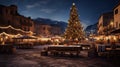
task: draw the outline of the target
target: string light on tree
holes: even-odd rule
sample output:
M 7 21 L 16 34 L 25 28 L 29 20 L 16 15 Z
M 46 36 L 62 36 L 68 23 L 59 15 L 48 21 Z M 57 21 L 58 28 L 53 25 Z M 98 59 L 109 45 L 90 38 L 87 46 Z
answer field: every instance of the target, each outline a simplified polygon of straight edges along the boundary
M 71 8 L 70 11 L 70 16 L 68 21 L 68 25 L 66 29 L 64 34 L 66 39 L 73 40 L 80 40 L 84 39 L 84 33 L 82 25 L 80 22 L 79 17 L 76 6 L 75 7 L 75 3 L 73 3 Z

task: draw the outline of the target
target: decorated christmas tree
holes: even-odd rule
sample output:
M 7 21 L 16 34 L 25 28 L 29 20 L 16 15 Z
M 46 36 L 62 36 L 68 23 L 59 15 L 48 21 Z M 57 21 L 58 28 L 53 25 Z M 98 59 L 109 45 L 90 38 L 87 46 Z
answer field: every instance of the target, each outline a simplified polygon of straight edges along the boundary
M 70 16 L 68 21 L 68 25 L 65 31 L 64 36 L 65 34 L 65 39 L 72 40 L 72 41 L 79 40 L 80 41 L 84 39 L 84 33 L 83 28 L 80 22 L 79 17 L 76 6 L 75 7 L 75 3 L 74 2 L 70 10 Z

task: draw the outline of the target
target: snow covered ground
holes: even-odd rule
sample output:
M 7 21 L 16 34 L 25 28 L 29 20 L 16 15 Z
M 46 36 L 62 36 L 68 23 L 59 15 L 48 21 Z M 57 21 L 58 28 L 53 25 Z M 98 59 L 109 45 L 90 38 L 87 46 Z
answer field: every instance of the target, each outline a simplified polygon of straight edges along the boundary
M 43 47 L 44 46 L 38 46 L 40 47 L 36 47 L 33 49 L 17 49 L 17 50 L 16 54 L 10 55 L 0 55 L 0 67 L 118 67 L 113 65 L 115 64 L 113 64 L 109 61 L 105 59 L 97 58 L 89 58 L 85 56 L 87 53 L 81 52 L 81 56 L 79 57 L 72 57 L 68 56 L 67 58 L 67 56 L 63 57 L 60 57 L 56 56 L 58 57 L 52 56 L 42 56 L 41 57 L 40 52 Z M 84 56 L 86 57 L 83 57 Z

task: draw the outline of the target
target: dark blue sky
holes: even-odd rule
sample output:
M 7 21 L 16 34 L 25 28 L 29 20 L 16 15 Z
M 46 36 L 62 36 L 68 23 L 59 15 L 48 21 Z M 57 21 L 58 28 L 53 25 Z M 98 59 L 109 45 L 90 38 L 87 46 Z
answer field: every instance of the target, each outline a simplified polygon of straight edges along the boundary
M 73 2 L 75 2 L 78 9 L 78 10 L 80 17 L 81 23 L 86 27 L 88 25 L 96 23 L 99 17 L 102 13 L 112 11 L 113 7 L 118 3 L 118 0 L 0 0 L 0 4 L 4 5 L 8 5 L 15 4 L 18 6 L 19 13 L 25 16 L 31 16 L 33 18 L 41 17 L 44 18 L 49 18 L 54 20 L 63 21 L 67 22 L 69 18 L 70 8 L 71 7 Z

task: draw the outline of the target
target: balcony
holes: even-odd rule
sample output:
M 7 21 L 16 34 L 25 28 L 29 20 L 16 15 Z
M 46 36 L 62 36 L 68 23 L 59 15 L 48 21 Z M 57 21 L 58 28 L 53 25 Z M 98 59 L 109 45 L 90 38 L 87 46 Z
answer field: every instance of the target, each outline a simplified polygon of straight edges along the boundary
M 103 31 L 105 34 L 106 35 L 112 34 L 111 33 L 111 32 L 116 30 L 116 28 L 114 27 L 105 27 Z

